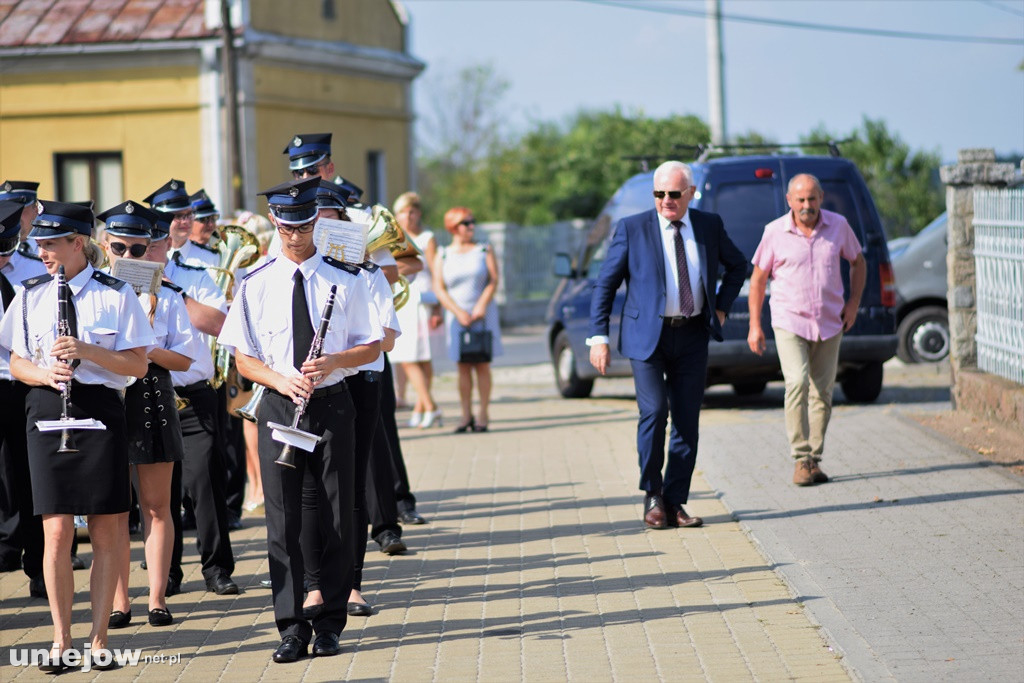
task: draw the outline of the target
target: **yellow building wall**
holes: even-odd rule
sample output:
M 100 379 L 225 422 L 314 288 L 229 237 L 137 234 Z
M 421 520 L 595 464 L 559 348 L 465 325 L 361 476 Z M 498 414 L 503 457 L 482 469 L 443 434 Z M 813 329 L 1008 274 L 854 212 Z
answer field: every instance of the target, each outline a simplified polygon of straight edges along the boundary
M 403 52 L 403 34 L 404 30 L 388 0 L 334 0 L 335 18 L 325 19 L 323 13 L 323 0 L 250 0 L 250 25 L 255 30 L 309 39 L 343 41 L 358 45 L 380 47 Z
M 34 180 L 40 182 L 39 197 L 52 199 L 56 192 L 54 154 L 72 152 L 121 152 L 125 197 L 140 201 L 172 176 L 184 180 L 191 191 L 198 189 L 202 180 L 200 149 L 200 117 L 197 68 L 188 67 L 161 67 L 142 69 L 122 69 L 5 74 L 0 82 L 0 179 Z M 95 207 L 98 212 L 110 207 Z
M 253 68 L 255 128 L 257 132 L 257 169 L 260 189 L 266 188 L 289 179 L 288 158 L 282 151 L 295 135 L 301 133 L 332 133 L 332 156 L 337 172 L 366 190 L 368 186 L 366 174 L 367 151 L 384 151 L 388 203 L 407 189 L 410 129 L 412 123 L 407 112 L 405 88 L 401 83 L 314 71 L 304 72 L 277 66 L 258 65 Z

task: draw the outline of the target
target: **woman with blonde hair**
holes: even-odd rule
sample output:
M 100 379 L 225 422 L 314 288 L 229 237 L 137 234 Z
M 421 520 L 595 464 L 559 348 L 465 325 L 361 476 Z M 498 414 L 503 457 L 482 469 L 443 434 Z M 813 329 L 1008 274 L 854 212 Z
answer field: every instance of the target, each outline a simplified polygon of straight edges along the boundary
M 446 324 L 449 358 L 457 363 L 462 420 L 455 430 L 456 433 L 487 431 L 489 423 L 489 405 L 492 385 L 490 362 L 464 362 L 460 360 L 460 339 L 467 330 L 484 328 L 492 335 L 492 358 L 502 354 L 498 310 L 494 299 L 499 279 L 496 257 L 489 245 L 475 242 L 475 220 L 470 209 L 463 207 L 455 207 L 448 210 L 444 217 L 444 226 L 452 236 L 451 245 L 439 250 L 432 269 L 434 289 L 439 301 L 446 310 Z M 479 412 L 475 418 L 472 412 L 472 396 L 475 373 L 479 394 Z

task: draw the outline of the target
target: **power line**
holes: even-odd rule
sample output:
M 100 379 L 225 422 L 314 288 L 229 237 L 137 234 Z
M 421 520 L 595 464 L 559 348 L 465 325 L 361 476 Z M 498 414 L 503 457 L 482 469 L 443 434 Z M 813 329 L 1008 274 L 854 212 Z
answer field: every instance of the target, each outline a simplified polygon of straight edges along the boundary
M 1019 10 L 999 4 L 993 0 L 978 0 L 978 2 L 1003 11 L 1020 17 L 1024 17 L 1024 11 Z
M 878 37 L 899 38 L 948 42 L 994 44 L 1024 46 L 1024 39 L 925 33 L 821 24 L 774 19 L 744 15 L 721 13 L 721 20 L 800 29 L 874 36 Z M 706 18 L 707 12 L 674 7 L 670 8 L 639 5 L 634 3 L 617 2 L 613 0 L 577 0 L 586 3 L 628 9 L 632 9 L 667 14 Z

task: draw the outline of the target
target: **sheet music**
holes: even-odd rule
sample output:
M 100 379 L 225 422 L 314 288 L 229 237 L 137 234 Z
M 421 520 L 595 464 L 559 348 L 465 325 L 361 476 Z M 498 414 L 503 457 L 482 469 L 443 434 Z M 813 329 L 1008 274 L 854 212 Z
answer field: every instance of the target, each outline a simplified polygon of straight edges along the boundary
M 362 263 L 365 259 L 365 253 L 368 224 L 322 218 L 317 221 L 314 230 L 314 244 L 322 256 L 330 257 L 343 262 L 355 264 Z
M 36 422 L 37 429 L 41 432 L 56 431 L 66 429 L 73 429 L 106 430 L 104 422 L 90 418 L 78 419 L 68 418 L 70 419 L 40 420 Z
M 146 293 L 157 294 L 161 285 L 164 264 L 125 258 L 120 258 L 114 264 L 111 271 L 112 275 L 130 284 L 137 294 Z

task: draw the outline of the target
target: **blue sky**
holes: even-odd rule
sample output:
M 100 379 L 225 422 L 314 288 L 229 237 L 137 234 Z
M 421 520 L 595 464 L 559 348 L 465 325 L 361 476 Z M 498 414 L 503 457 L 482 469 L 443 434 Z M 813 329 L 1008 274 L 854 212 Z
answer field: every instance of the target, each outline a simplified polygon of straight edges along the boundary
M 953 160 L 959 147 L 994 147 L 999 152 L 1024 151 L 1024 72 L 1017 69 L 1024 59 L 1024 47 L 887 38 L 726 22 L 724 26 L 727 131 L 732 134 L 754 130 L 782 142 L 792 142 L 821 123 L 842 134 L 858 126 L 864 116 L 883 120 L 913 148 L 939 152 L 944 161 Z M 572 0 L 402 0 L 410 16 L 410 51 L 429 65 L 413 89 L 419 113 L 430 103 L 425 94 L 435 80 L 471 64 L 490 63 L 512 84 L 506 98 L 508 132 L 525 129 L 532 120 L 563 121 L 580 108 L 607 110 L 617 104 L 655 117 L 691 113 L 708 119 L 705 20 Z M 722 12 L 801 22 L 916 32 L 1024 39 L 1024 0 L 723 0 Z M 704 0 L 637 0 L 635 4 L 702 11 Z

